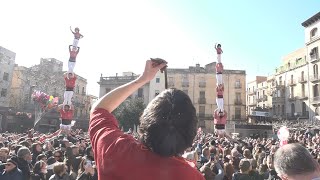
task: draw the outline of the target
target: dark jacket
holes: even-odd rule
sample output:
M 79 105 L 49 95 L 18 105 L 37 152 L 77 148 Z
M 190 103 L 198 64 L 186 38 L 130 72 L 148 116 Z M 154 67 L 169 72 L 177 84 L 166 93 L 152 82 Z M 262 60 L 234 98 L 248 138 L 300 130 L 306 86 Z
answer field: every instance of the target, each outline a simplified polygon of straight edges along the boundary
M 5 171 L 1 174 L 0 175 L 0 179 L 3 180 L 25 180 L 25 179 L 22 174 L 21 170 L 17 168 L 13 169 L 13 170 L 9 172 L 5 172 Z
M 73 169 L 74 172 L 78 172 L 79 166 L 82 159 L 82 157 L 81 156 L 75 157 L 73 154 L 72 149 L 71 147 L 67 147 L 66 156 L 67 156 L 67 160 L 68 164 L 72 165 Z
M 84 173 L 84 171 L 81 175 L 80 174 L 76 180 L 98 180 L 97 173 L 96 169 L 95 172 L 94 176 L 89 175 Z
M 25 160 L 21 158 L 17 158 L 16 161 L 18 164 L 18 168 L 22 171 L 23 177 L 27 180 L 29 180 L 31 177 L 31 171 L 32 167 L 30 167 L 31 165 Z

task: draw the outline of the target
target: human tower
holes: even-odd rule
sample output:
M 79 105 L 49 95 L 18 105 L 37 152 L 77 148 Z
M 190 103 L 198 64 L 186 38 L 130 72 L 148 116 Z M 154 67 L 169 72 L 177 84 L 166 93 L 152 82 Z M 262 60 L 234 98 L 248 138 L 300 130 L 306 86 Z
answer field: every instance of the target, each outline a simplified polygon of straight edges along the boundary
M 75 28 L 74 32 L 70 26 L 70 29 L 74 36 L 73 44 L 68 47 L 70 55 L 68 63 L 68 71 L 64 74 L 65 86 L 66 88 L 64 94 L 64 99 L 63 104 L 62 104 L 58 106 L 60 114 L 61 120 L 60 128 L 62 132 L 68 134 L 70 131 L 75 122 L 73 119 L 74 108 L 72 104 L 72 99 L 76 82 L 76 75 L 74 74 L 74 70 L 76 62 L 76 59 L 80 49 L 79 45 L 78 47 L 79 40 L 84 36 L 80 34 L 80 30 L 79 28 Z
M 216 88 L 216 97 L 217 109 L 214 110 L 214 115 L 213 113 L 214 119 L 215 131 L 219 137 L 224 137 L 225 135 L 225 126 L 227 118 L 227 113 L 224 109 L 224 97 L 223 99 L 224 90 L 223 75 L 222 77 L 223 71 L 223 65 L 221 61 L 221 55 L 223 52 L 221 46 L 221 44 L 217 44 L 219 45 L 215 45 L 215 47 L 217 55 L 217 61 L 215 69 L 216 69 L 216 83 L 217 81 Z

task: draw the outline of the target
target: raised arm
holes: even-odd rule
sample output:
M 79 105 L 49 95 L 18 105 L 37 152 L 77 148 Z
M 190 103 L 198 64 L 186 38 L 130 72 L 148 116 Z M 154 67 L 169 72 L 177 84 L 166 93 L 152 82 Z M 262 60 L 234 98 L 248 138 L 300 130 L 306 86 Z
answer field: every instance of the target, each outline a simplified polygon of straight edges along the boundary
M 92 107 L 92 112 L 98 108 L 102 108 L 106 110 L 111 113 L 111 112 L 119 106 L 124 100 L 134 92 L 148 82 L 153 79 L 157 72 L 162 68 L 166 66 L 166 63 L 158 64 L 157 64 L 150 60 L 149 60 L 147 61 L 146 62 L 145 69 L 143 73 L 139 78 L 117 88 L 105 95 L 96 102 Z
M 70 30 L 74 35 L 75 33 L 72 29 L 70 25 Z

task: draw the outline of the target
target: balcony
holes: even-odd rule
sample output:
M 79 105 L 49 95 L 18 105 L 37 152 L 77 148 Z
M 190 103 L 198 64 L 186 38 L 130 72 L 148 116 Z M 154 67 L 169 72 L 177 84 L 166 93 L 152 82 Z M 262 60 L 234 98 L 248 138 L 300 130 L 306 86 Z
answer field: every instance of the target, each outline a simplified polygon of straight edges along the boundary
M 317 97 L 313 97 L 311 100 L 311 103 L 314 104 L 320 104 L 320 96 L 315 96 Z
M 241 89 L 242 88 L 241 84 L 235 84 L 235 89 Z
M 205 88 L 206 86 L 206 82 L 199 82 L 199 87 Z
M 291 113 L 287 113 L 287 119 L 290 120 L 297 120 L 298 118 L 301 119 L 309 119 L 309 111 L 304 111 L 306 112 L 299 112 Z
M 307 81 L 307 77 L 299 77 L 298 80 L 299 83 L 306 83 Z
M 199 98 L 198 101 L 199 104 L 206 104 L 206 98 Z
M 268 100 L 268 96 L 266 95 L 262 95 L 264 96 L 259 97 L 258 102 L 268 101 L 266 100 Z
M 189 82 L 182 82 L 182 87 L 189 87 Z
M 249 101 L 248 106 L 257 106 L 257 101 L 255 100 L 250 102 Z
M 300 100 L 307 100 L 308 98 L 309 97 L 305 94 L 301 94 L 296 97 L 296 98 Z
M 291 102 L 296 100 L 296 97 L 293 95 L 289 95 L 289 96 L 288 100 L 291 101 Z
M 309 77 L 311 82 L 315 83 L 319 81 L 320 80 L 320 76 L 317 74 L 313 74 L 315 75 L 312 75 Z
M 318 55 L 319 54 L 314 53 L 314 54 L 310 56 L 310 61 L 311 63 L 315 63 L 319 61 L 320 59 Z
M 257 91 L 255 90 L 250 90 L 249 92 L 248 90 L 248 95 L 255 95 Z
M 281 84 L 275 86 L 276 89 L 285 89 L 285 84 L 284 86 L 281 82 Z
M 240 99 L 235 99 L 234 102 L 235 105 L 242 105 L 242 100 Z
M 296 85 L 296 80 L 295 79 L 291 79 L 288 83 L 289 86 L 293 86 Z
M 283 97 L 273 97 L 272 100 L 273 103 L 284 103 L 285 102 L 285 98 Z

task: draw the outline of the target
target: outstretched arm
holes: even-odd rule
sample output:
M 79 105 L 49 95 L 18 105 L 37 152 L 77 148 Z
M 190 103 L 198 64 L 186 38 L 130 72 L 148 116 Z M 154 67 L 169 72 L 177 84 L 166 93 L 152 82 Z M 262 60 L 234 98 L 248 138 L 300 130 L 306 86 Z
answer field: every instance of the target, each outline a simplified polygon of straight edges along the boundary
M 105 95 L 101 98 L 93 105 L 92 112 L 98 108 L 102 108 L 106 110 L 111 113 L 114 109 L 115 109 L 130 95 L 141 87 L 148 82 L 153 79 L 157 72 L 162 68 L 166 66 L 166 63 L 157 64 L 150 60 L 146 61 L 145 69 L 143 73 L 140 77 L 133 81 L 121 86 L 117 88 Z
M 73 34 L 75 34 L 75 33 L 72 29 L 70 25 L 70 29 Z
M 80 36 L 80 38 L 83 38 L 84 37 L 81 33 Z

